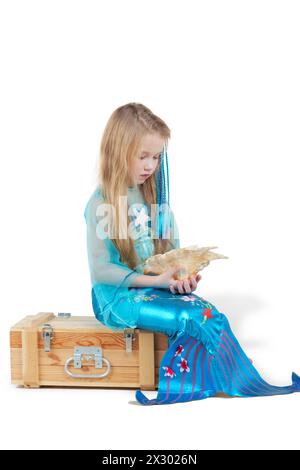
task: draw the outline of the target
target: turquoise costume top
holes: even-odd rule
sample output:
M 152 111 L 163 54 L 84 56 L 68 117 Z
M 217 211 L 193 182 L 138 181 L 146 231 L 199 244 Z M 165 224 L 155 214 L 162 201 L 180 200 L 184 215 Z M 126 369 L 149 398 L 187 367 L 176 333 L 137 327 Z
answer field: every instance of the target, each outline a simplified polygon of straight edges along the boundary
M 115 330 L 122 329 L 126 327 L 135 328 L 137 324 L 139 305 L 133 301 L 134 292 L 130 289 L 129 284 L 131 280 L 143 274 L 144 261 L 154 253 L 154 247 L 150 231 L 151 224 L 150 215 L 150 209 L 145 202 L 138 185 L 129 187 L 127 192 L 128 204 L 135 249 L 140 262 L 135 270 L 130 269 L 127 265 L 121 262 L 119 253 L 112 241 L 105 233 L 104 227 L 99 223 L 101 213 L 101 205 L 105 202 L 99 185 L 92 194 L 85 208 L 84 215 L 87 226 L 87 249 L 92 289 L 92 299 L 94 312 L 99 321 Z M 180 244 L 178 227 L 173 212 L 170 207 L 170 225 L 173 235 L 172 242 L 173 248 L 179 248 Z M 128 310 L 121 318 L 119 314 L 119 308 L 126 297 L 130 297 L 130 302 Z

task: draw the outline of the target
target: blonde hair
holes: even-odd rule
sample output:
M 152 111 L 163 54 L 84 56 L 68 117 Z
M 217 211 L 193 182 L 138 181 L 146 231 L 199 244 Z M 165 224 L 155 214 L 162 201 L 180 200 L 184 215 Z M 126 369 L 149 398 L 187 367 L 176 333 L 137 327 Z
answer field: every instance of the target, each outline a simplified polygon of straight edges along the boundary
M 132 183 L 130 177 L 130 166 L 140 150 L 142 138 L 149 133 L 157 133 L 165 142 L 166 148 L 171 131 L 162 119 L 157 116 L 148 108 L 142 104 L 132 102 L 119 107 L 111 115 L 106 125 L 102 136 L 100 148 L 100 159 L 98 179 L 105 201 L 116 209 L 113 234 L 122 232 L 118 202 L 120 196 L 127 196 L 128 187 Z M 120 261 L 126 264 L 133 270 L 137 265 L 138 259 L 131 236 L 124 239 L 118 238 L 110 238 L 120 253 Z M 157 204 L 156 185 L 155 177 L 161 163 L 160 159 L 155 171 L 140 187 L 143 196 L 146 204 Z M 165 253 L 174 247 L 172 233 L 170 239 L 158 239 L 153 237 L 154 249 L 154 254 Z M 127 213 L 127 228 L 130 222 L 129 217 Z M 154 232 L 151 226 L 152 235 Z M 155 205 L 154 213 L 156 217 Z

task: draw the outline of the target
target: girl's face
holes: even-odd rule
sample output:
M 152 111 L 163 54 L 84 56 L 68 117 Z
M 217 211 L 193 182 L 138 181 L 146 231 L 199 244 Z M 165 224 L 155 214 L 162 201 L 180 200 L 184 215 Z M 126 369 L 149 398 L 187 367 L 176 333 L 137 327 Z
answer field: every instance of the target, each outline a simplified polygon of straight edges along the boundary
M 131 176 L 133 180 L 134 185 L 143 184 L 154 172 L 158 165 L 159 161 L 159 156 L 163 151 L 164 139 L 157 134 L 148 134 L 142 138 L 140 153 L 136 156 L 133 162 L 131 169 Z

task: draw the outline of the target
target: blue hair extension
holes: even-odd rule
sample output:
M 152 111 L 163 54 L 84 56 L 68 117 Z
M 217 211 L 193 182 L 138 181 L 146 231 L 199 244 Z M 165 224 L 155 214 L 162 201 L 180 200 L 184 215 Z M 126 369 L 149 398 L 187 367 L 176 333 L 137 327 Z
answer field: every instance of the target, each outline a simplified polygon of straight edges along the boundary
M 169 191 L 169 178 L 168 157 L 167 152 L 166 145 L 164 142 L 164 147 L 161 156 L 160 166 L 158 171 L 156 175 L 156 185 L 157 201 L 158 209 L 156 221 L 156 233 L 158 234 L 158 238 L 168 238 L 170 233 L 168 229 L 170 228 L 170 222 L 169 199 L 170 198 Z

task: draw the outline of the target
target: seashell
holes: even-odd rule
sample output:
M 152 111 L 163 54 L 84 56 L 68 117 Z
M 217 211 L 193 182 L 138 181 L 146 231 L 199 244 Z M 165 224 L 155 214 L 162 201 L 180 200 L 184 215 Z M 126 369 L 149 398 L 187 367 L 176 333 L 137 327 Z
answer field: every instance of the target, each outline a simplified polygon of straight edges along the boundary
M 188 277 L 188 276 L 195 275 L 204 268 L 209 265 L 210 261 L 217 259 L 228 259 L 227 256 L 210 251 L 211 249 L 218 248 L 217 246 L 201 247 L 201 248 L 196 245 L 192 245 L 187 247 L 174 249 L 162 254 L 153 255 L 146 260 L 144 266 L 144 274 L 161 274 L 169 269 L 178 266 L 182 269 L 174 275 L 174 279 L 181 280 Z

